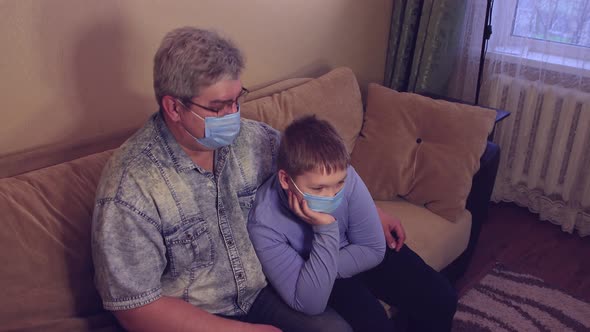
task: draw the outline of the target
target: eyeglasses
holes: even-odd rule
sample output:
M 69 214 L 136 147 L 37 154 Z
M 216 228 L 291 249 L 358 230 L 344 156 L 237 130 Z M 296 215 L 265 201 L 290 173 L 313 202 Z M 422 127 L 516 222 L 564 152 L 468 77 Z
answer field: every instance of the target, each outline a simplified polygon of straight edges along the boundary
M 245 88 L 242 87 L 242 88 L 239 95 L 233 100 L 223 101 L 217 102 L 215 103 L 220 105 L 219 106 L 213 107 L 207 107 L 196 103 L 190 100 L 188 100 L 185 102 L 199 107 L 209 111 L 211 112 L 218 113 L 227 108 L 227 107 L 232 108 L 233 108 L 234 104 L 238 106 L 239 108 L 240 103 L 242 103 L 245 97 L 249 92 L 249 90 Z

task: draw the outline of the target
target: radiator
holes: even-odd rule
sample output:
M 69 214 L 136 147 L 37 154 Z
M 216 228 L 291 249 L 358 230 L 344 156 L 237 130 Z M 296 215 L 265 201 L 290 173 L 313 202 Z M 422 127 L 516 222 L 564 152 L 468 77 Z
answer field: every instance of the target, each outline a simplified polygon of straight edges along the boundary
M 511 111 L 510 117 L 498 124 L 493 140 L 500 145 L 502 152 L 499 170 L 492 197 L 493 201 L 511 201 L 527 207 L 532 211 L 540 214 L 541 218 L 561 225 L 564 230 L 571 232 L 576 228 L 584 227 L 584 232 L 590 233 L 590 94 L 570 89 L 515 78 L 505 75 L 495 75 L 484 88 L 483 104 Z

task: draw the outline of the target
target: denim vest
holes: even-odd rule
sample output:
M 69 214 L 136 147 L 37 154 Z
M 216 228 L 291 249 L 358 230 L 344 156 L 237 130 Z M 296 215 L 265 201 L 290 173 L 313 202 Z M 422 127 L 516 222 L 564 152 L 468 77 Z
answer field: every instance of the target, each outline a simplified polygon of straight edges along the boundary
M 115 152 L 105 167 L 98 187 L 92 226 L 92 250 L 95 269 L 95 282 L 105 308 L 109 310 L 131 309 L 150 303 L 163 295 L 179 298 L 209 312 L 231 316 L 245 314 L 266 282 L 260 265 L 247 233 L 247 218 L 258 186 L 275 171 L 277 151 L 280 137 L 277 131 L 262 123 L 243 119 L 240 132 L 233 144 L 215 151 L 214 173 L 196 166 L 172 136 L 160 114 L 156 112 L 143 127 Z

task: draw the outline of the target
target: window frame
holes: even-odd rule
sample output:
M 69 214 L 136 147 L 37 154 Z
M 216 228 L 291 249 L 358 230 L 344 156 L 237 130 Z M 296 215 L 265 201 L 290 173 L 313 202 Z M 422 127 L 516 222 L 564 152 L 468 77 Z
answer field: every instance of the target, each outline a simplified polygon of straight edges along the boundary
M 506 56 L 510 57 L 519 58 L 534 62 L 546 62 L 554 66 L 567 67 L 578 70 L 590 71 L 590 48 L 588 47 L 575 45 L 552 41 L 542 40 L 531 37 L 518 36 L 513 34 L 516 17 L 516 11 L 519 0 L 502 0 L 501 3 L 495 3 L 495 6 L 492 21 L 492 27 L 505 24 L 509 24 L 511 28 L 501 29 L 493 29 L 492 37 L 489 39 L 488 51 L 494 57 Z M 500 4 L 506 6 L 501 9 L 497 7 Z M 494 34 L 500 34 L 495 39 Z

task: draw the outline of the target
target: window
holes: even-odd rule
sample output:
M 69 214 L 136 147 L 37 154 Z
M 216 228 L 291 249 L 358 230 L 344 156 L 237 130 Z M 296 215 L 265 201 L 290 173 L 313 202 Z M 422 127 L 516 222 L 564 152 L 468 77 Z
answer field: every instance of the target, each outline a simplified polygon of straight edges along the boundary
M 531 62 L 541 62 L 561 67 L 565 70 L 590 70 L 590 0 L 496 0 L 494 4 L 492 20 L 493 33 L 488 46 L 490 56 L 498 55 L 522 58 Z
M 515 15 L 512 25 L 513 26 L 512 35 L 551 42 L 560 43 L 584 47 L 590 47 L 590 0 L 546 0 L 542 1 L 524 0 L 518 0 Z

